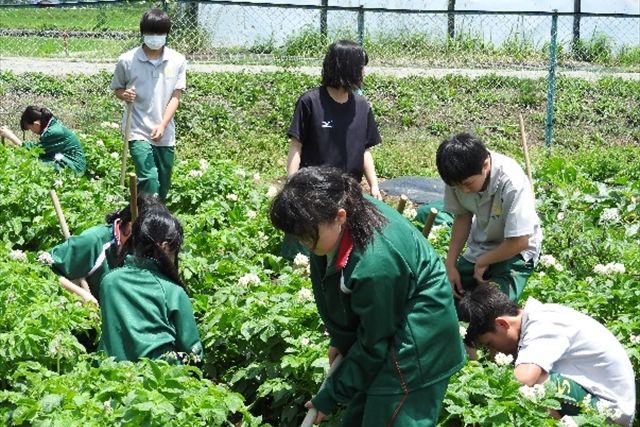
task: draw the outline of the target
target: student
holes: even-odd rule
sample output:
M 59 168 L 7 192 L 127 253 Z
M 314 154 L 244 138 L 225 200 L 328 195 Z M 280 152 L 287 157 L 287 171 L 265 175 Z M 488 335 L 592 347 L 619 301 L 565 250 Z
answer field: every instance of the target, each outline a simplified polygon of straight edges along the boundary
M 562 402 L 562 409 L 554 416 L 575 415 L 579 412 L 576 402 L 580 403 L 589 393 L 593 398 L 590 404 L 609 408 L 611 412 L 619 412 L 620 418 L 611 421 L 624 426 L 631 426 L 635 410 L 635 382 L 633 369 L 625 350 L 612 333 L 594 319 L 568 307 L 556 304 L 544 304 L 530 297 L 522 309 L 491 284 L 482 284 L 463 296 L 458 307 L 461 320 L 469 322 L 465 339 L 466 343 L 485 346 L 494 351 L 513 355 L 515 359 L 515 377 L 522 383 L 529 386 L 550 382 L 558 387 L 561 392 L 573 399 Z
M 35 106 L 28 106 L 22 114 L 20 124 L 22 130 L 29 130 L 39 136 L 39 143 L 23 142 L 6 126 L 0 127 L 0 135 L 6 138 L 15 145 L 31 148 L 39 145 L 44 151 L 40 156 L 41 160 L 47 163 L 53 164 L 56 170 L 67 167 L 76 172 L 82 174 L 86 168 L 86 162 L 84 153 L 78 137 L 61 123 L 48 109 Z
M 125 258 L 124 266 L 111 271 L 103 278 L 100 288 L 102 334 L 99 348 L 117 360 L 135 361 L 142 357 L 171 359 L 172 353 L 182 353 L 181 358 L 202 358 L 203 352 L 191 303 L 185 290 L 185 286 L 178 274 L 178 256 L 183 240 L 182 225 L 164 208 L 149 208 L 140 216 L 133 225 L 130 247 L 133 252 Z
M 123 257 L 123 249 L 131 234 L 131 211 L 128 204 L 125 208 L 106 215 L 105 224 L 96 225 L 78 235 L 72 236 L 64 242 L 56 246 L 50 251 L 53 261 L 51 266 L 54 272 L 71 280 L 86 278 L 93 296 L 99 299 L 99 286 L 103 276 L 112 269 L 121 265 Z M 141 194 L 137 200 L 139 214 L 151 206 L 161 206 L 159 200 L 149 195 Z
M 322 73 L 322 85 L 303 94 L 298 100 L 288 133 L 290 144 L 287 165 L 288 176 L 308 166 L 329 166 L 336 167 L 349 174 L 360 182 L 364 173 L 369 185 L 371 195 L 381 200 L 380 191 L 370 148 L 380 143 L 381 139 L 369 102 L 362 96 L 355 93 L 362 85 L 365 66 L 368 62 L 368 56 L 361 46 L 351 41 L 341 40 L 330 45 L 329 49 L 324 59 Z
M 445 265 L 455 297 L 459 299 L 466 290 L 489 280 L 498 284 L 503 292 L 513 301 L 518 301 L 540 253 L 542 234 L 530 182 L 516 161 L 499 153 L 488 150 L 480 139 L 467 133 L 460 133 L 441 143 L 437 151 L 436 160 L 439 173 L 445 184 L 444 209 L 454 215 L 451 238 Z M 467 251 L 460 256 L 466 240 Z
M 118 61 L 111 84 L 117 98 L 132 104 L 131 127 L 128 137 L 130 153 L 135 165 L 139 191 L 158 195 L 162 201 L 166 199 L 170 185 L 175 153 L 175 129 L 173 117 L 178 107 L 181 95 L 186 88 L 186 61 L 183 55 L 165 46 L 171 27 L 170 17 L 163 11 L 158 9 L 151 9 L 144 14 L 140 22 L 140 30 L 144 40 L 143 44 L 121 55 Z M 126 110 L 123 117 L 123 130 L 126 125 Z
M 350 175 L 333 168 L 307 167 L 289 177 L 283 189 L 274 199 L 270 213 L 272 223 L 277 228 L 293 236 L 310 249 L 311 280 L 318 310 L 330 336 L 329 359 L 331 364 L 338 354 L 345 356 L 342 363 L 328 379 L 325 386 L 306 406 L 318 409 L 317 423 L 333 411 L 339 403 L 348 405 L 341 425 L 352 427 L 360 425 L 435 426 L 450 376 L 462 367 L 465 358 L 451 291 L 442 261 L 419 231 L 394 209 L 383 203 L 362 194 L 359 183 Z

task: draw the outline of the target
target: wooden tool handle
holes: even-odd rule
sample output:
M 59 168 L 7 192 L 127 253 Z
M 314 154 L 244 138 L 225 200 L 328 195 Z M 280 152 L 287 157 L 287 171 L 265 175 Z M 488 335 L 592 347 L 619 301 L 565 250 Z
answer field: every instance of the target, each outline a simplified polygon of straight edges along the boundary
M 406 205 L 408 201 L 408 197 L 406 195 L 402 194 L 400 197 L 400 200 L 397 207 L 397 211 L 402 214 L 404 212 Z
M 432 207 L 430 210 L 429 214 L 425 222 L 422 232 L 425 238 L 428 238 L 432 228 L 435 220 L 438 213 L 438 211 L 436 208 Z
M 129 176 L 130 201 L 131 221 L 132 225 L 136 221 L 138 214 L 138 209 L 137 200 L 138 196 L 137 191 L 137 177 L 135 173 L 130 173 Z
M 343 358 L 341 354 L 338 354 L 334 360 L 324 380 L 319 389 L 322 390 L 326 384 L 327 378 L 329 378 L 341 363 Z M 302 423 L 301 422 L 301 427 L 311 427 L 317 415 L 318 411 L 314 408 L 310 408 L 307 413 Z
M 132 116 L 133 103 L 127 103 L 127 110 L 125 123 L 125 127 L 123 135 L 123 147 L 121 168 L 120 179 L 120 185 L 123 186 L 125 185 L 125 176 L 127 167 L 128 145 L 130 135 Z
M 50 190 L 49 194 L 54 206 L 55 211 L 61 228 L 62 233 L 65 239 L 67 239 L 71 236 L 62 210 L 60 204 L 57 194 L 55 190 Z
M 77 295 L 85 302 L 91 302 L 98 305 L 98 302 L 89 291 L 82 288 L 78 286 L 74 283 L 65 277 L 60 275 L 59 280 L 60 285 L 65 289 Z

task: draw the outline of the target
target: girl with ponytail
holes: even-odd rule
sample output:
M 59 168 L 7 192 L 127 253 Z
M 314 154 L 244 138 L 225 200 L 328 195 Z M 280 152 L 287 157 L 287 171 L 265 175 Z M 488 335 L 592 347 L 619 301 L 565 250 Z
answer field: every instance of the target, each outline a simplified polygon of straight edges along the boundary
M 420 232 L 394 209 L 372 197 L 363 195 L 358 182 L 338 169 L 323 167 L 306 167 L 290 177 L 271 205 L 270 217 L 274 226 L 296 239 L 310 250 L 311 280 L 317 308 L 330 337 L 328 354 L 330 365 L 340 353 L 343 357 L 342 362 L 327 380 L 324 387 L 305 406 L 319 410 L 315 422 L 320 422 L 340 404 L 347 405 L 341 424 L 345 426 L 392 425 L 397 426 L 435 426 L 450 376 L 462 367 L 465 357 L 451 290 L 443 262 Z
M 187 295 L 186 288 L 178 273 L 178 258 L 183 239 L 183 230 L 181 224 L 166 208 L 157 206 L 144 211 L 133 224 L 132 237 L 128 245 L 130 252 L 125 258 L 123 267 L 113 270 L 103 278 L 100 288 L 100 303 L 102 322 L 102 334 L 99 348 L 117 360 L 137 361 L 141 357 L 174 359 L 179 353 L 181 361 L 202 359 L 203 351 L 191 303 Z
M 39 136 L 39 143 L 27 142 L 23 143 L 7 126 L 0 126 L 0 135 L 6 138 L 15 145 L 30 148 L 39 145 L 45 151 L 39 156 L 42 161 L 53 164 L 56 170 L 67 167 L 78 173 L 84 173 L 86 166 L 85 156 L 81 145 L 77 136 L 60 122 L 48 109 L 35 106 L 27 106 L 21 117 L 20 124 L 22 131 L 29 130 Z

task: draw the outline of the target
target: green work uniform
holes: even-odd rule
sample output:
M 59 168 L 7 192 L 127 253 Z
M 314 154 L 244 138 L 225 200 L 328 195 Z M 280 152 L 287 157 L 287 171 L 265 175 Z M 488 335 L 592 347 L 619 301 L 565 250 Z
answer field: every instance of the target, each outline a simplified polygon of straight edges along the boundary
M 173 164 L 175 156 L 175 146 L 156 146 L 144 140 L 135 140 L 129 142 L 129 147 L 138 179 L 138 191 L 158 196 L 163 201 L 165 201 L 170 187 Z
M 92 294 L 97 298 L 99 297 L 99 285 L 104 275 L 117 266 L 118 259 L 117 246 L 113 231 L 113 225 L 98 225 L 88 229 L 79 235 L 70 237 L 64 242 L 54 247 L 50 252 L 53 259 L 52 269 L 58 274 L 72 280 L 86 278 Z
M 421 233 L 394 209 L 367 196 L 388 221 L 365 248 L 352 247 L 348 231 L 344 233 L 334 262 L 328 262 L 326 256 L 310 255 L 311 277 L 317 307 L 331 338 L 331 345 L 338 348 L 345 359 L 327 381 L 325 386 L 312 400 L 315 407 L 326 414 L 331 413 L 339 402 L 348 405 L 343 422 L 345 426 L 364 425 L 363 420 L 376 420 L 375 425 L 418 426 L 435 425 L 449 377 L 463 366 L 465 357 L 451 291 L 444 264 Z
M 29 148 L 40 145 L 44 150 L 44 153 L 40 155 L 40 159 L 47 163 L 52 163 L 57 170 L 67 167 L 78 173 L 84 173 L 86 166 L 85 156 L 82 147 L 78 138 L 72 131 L 67 128 L 57 119 L 53 116 L 40 136 L 39 144 L 29 143 L 24 143 L 25 147 Z
M 127 255 L 124 266 L 113 270 L 104 277 L 100 287 L 102 327 L 102 334 L 99 348 L 119 361 L 126 360 L 135 361 L 142 357 L 159 358 L 171 352 L 181 352 L 201 358 L 203 351 L 191 303 L 183 288 L 170 280 L 160 272 L 160 267 L 156 260 Z

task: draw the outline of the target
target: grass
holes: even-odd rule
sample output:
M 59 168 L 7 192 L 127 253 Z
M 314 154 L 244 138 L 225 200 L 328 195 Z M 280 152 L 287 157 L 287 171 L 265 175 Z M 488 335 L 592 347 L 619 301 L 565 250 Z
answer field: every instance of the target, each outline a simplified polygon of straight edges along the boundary
M 137 44 L 137 40 L 94 39 L 90 39 L 73 37 L 68 37 L 67 42 L 67 48 L 68 56 L 65 52 L 64 38 L 60 37 L 20 36 L 21 37 L 4 36 L 0 36 L 0 55 L 11 56 L 56 57 L 62 58 L 68 57 L 86 60 L 105 59 L 116 59 L 121 53 Z
M 544 152 L 546 85 L 545 79 L 531 80 L 490 75 L 474 79 L 451 75 L 444 78 L 420 77 L 395 78 L 370 75 L 365 80 L 365 94 L 372 104 L 384 142 L 373 150 L 379 175 L 386 178 L 403 175 L 435 175 L 433 154 L 437 145 L 452 132 L 469 131 L 479 134 L 492 148 L 522 160 L 517 114 L 523 112 L 529 142 L 534 156 L 537 150 Z M 233 73 L 189 73 L 187 90 L 176 117 L 179 156 L 183 158 L 233 158 L 248 170 L 256 170 L 273 177 L 283 175 L 288 144 L 286 134 L 297 97 L 304 91 L 319 84 L 317 77 L 294 73 L 281 72 L 257 74 Z M 606 146 L 631 146 L 640 142 L 640 82 L 607 77 L 595 82 L 565 78 L 558 79 L 554 134 L 554 150 L 575 150 Z M 0 103 L 5 107 L 7 124 L 16 123 L 23 106 L 32 103 L 48 106 L 71 127 L 80 130 L 93 127 L 104 121 L 120 122 L 121 106 L 108 90 L 110 75 L 55 77 L 36 74 L 15 75 L 5 72 L 0 74 Z
M 141 3 L 121 4 L 117 5 L 86 7 L 42 8 L 0 8 L 0 28 L 5 29 L 65 30 L 88 31 L 108 30 L 113 31 L 129 31 L 138 32 L 140 17 L 151 5 Z

